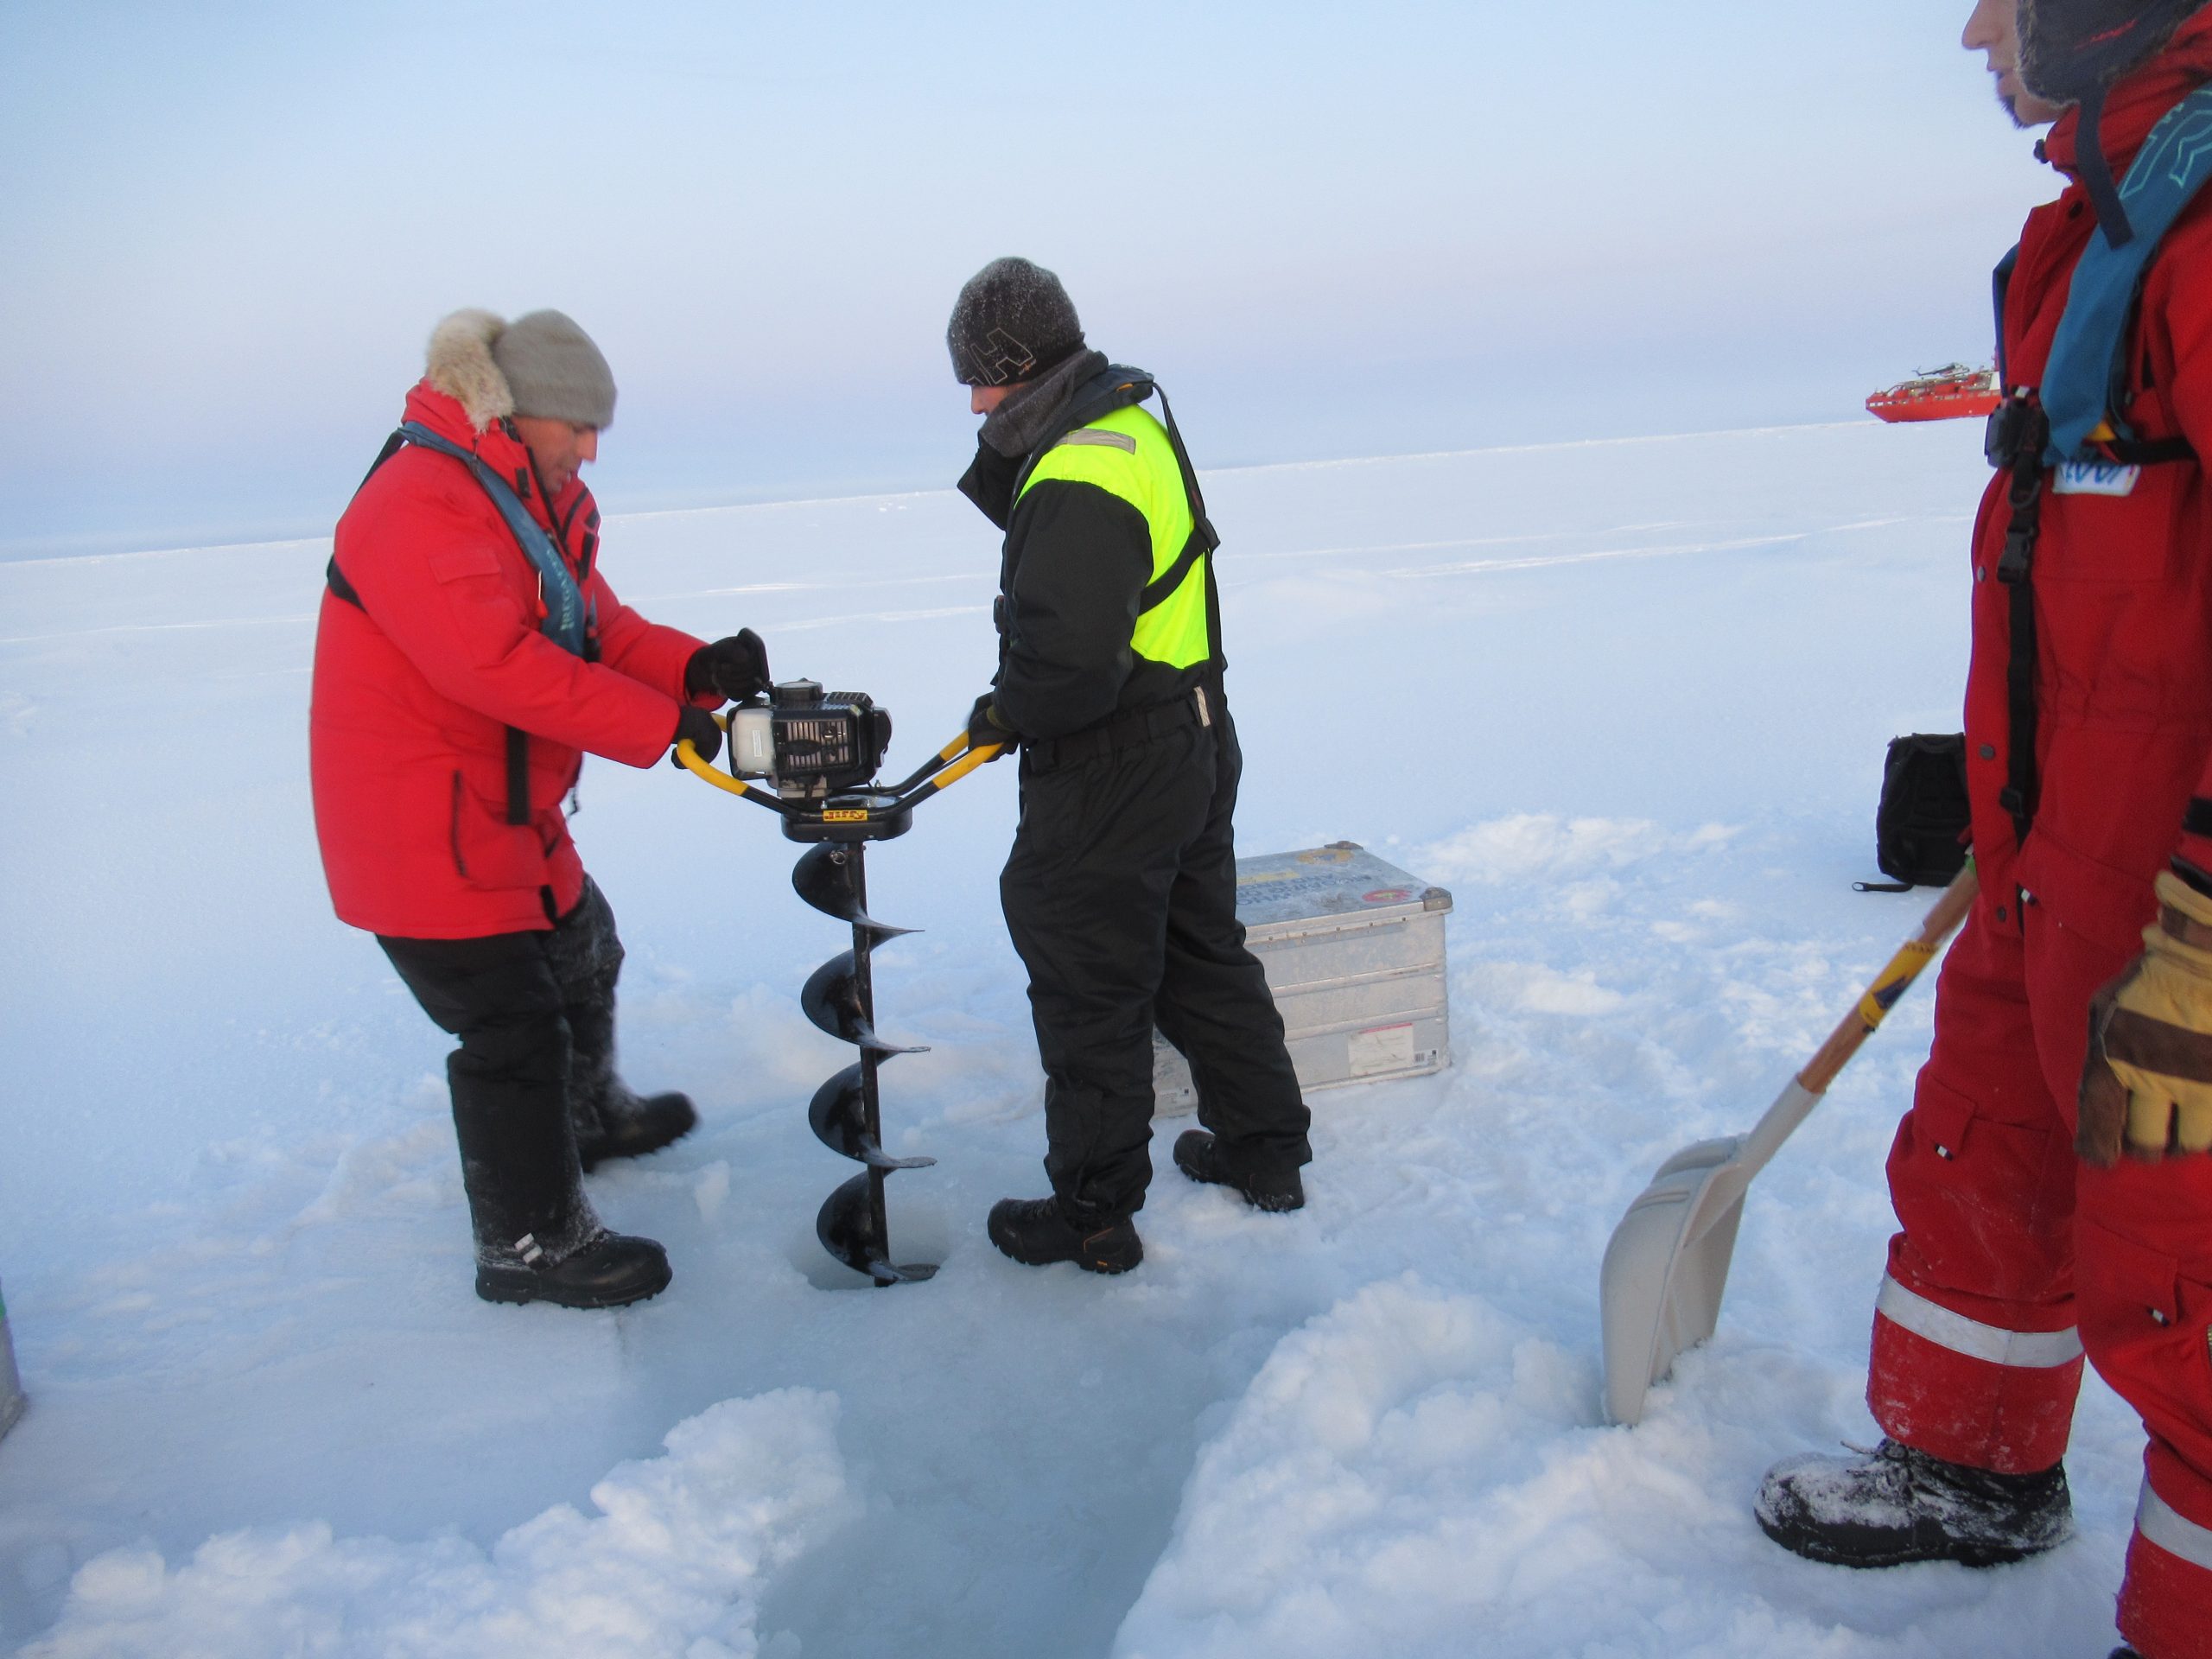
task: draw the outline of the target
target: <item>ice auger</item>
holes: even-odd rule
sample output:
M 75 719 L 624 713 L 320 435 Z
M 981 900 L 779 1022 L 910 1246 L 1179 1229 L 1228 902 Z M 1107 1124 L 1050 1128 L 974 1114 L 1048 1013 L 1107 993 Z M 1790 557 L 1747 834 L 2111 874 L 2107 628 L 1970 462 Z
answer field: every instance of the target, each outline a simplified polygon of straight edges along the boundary
M 971 747 L 964 732 L 909 777 L 887 788 L 873 783 L 833 793 L 823 782 L 816 749 L 820 733 L 785 707 L 785 688 L 779 687 L 773 731 L 759 722 L 765 770 L 752 774 L 774 780 L 775 792 L 747 783 L 742 771 L 724 772 L 702 759 L 688 740 L 676 748 L 679 763 L 706 781 L 779 813 L 786 837 L 810 844 L 793 871 L 793 889 L 810 906 L 850 925 L 853 946 L 824 962 L 808 979 L 800 995 L 802 1009 L 817 1027 L 859 1048 L 859 1059 L 827 1079 L 815 1093 L 807 1112 L 811 1128 L 827 1147 L 865 1167 L 832 1192 L 817 1214 L 816 1234 L 828 1253 L 881 1286 L 927 1280 L 938 1271 L 935 1263 L 893 1263 L 888 1242 L 884 1181 L 890 1172 L 931 1166 L 933 1157 L 894 1158 L 883 1148 L 878 1074 L 884 1058 L 923 1049 L 886 1043 L 874 1028 L 871 964 L 875 946 L 915 930 L 885 925 L 867 914 L 865 846 L 906 833 L 914 807 L 998 753 L 997 747 Z M 742 767 L 732 720 L 715 716 L 732 735 L 733 767 Z M 810 708 L 842 709 L 836 695 L 824 701 L 817 686 Z M 856 750 L 871 764 L 881 747 L 861 743 Z M 768 712 L 756 708 L 739 709 L 740 717 Z

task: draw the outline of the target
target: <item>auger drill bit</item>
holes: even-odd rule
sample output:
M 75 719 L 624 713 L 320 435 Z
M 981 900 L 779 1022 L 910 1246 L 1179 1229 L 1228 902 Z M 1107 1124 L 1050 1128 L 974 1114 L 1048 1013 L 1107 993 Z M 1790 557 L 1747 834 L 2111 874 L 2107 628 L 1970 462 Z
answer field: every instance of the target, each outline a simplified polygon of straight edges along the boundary
M 893 1264 L 889 1253 L 884 1182 L 890 1171 L 929 1166 L 934 1158 L 895 1159 L 883 1150 L 877 1072 L 885 1057 L 925 1051 L 885 1042 L 874 1027 L 871 957 L 875 945 L 912 931 L 879 924 L 866 913 L 864 843 L 823 842 L 814 845 L 798 861 L 793 874 L 794 889 L 810 906 L 851 925 L 854 947 L 826 962 L 810 976 L 801 994 L 802 1009 L 818 1028 L 860 1048 L 860 1060 L 834 1075 L 818 1089 L 809 1108 L 809 1122 L 825 1146 L 868 1166 L 834 1191 L 817 1212 L 817 1236 L 829 1253 L 881 1286 L 929 1279 L 937 1270 L 935 1264 Z

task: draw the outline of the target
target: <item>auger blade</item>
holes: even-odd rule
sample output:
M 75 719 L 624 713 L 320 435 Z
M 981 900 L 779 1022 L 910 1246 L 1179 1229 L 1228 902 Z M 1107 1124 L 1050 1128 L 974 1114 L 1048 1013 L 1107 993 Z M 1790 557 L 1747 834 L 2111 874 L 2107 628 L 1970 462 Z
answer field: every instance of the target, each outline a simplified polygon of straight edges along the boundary
M 887 1043 L 877 1035 L 859 1000 L 855 954 L 849 950 L 828 960 L 814 971 L 801 991 L 802 1007 L 809 1019 L 824 1032 L 880 1056 L 926 1052 L 924 1046 L 901 1046 Z
M 932 1166 L 937 1160 L 929 1157 L 898 1158 L 887 1154 L 867 1129 L 861 1064 L 856 1063 L 829 1078 L 817 1090 L 809 1108 L 810 1124 L 822 1142 L 849 1158 L 886 1171 L 922 1168 Z
M 817 1236 L 826 1250 L 855 1271 L 868 1275 L 879 1286 L 925 1281 L 937 1272 L 936 1264 L 893 1264 L 888 1261 L 887 1243 L 878 1224 L 873 1184 L 877 1178 L 864 1170 L 837 1188 L 823 1205 L 817 1217 Z
M 830 842 L 817 843 L 797 861 L 791 881 L 798 896 L 814 908 L 855 925 L 872 945 L 917 931 L 880 924 L 866 914 L 860 898 L 861 854 L 859 849 Z

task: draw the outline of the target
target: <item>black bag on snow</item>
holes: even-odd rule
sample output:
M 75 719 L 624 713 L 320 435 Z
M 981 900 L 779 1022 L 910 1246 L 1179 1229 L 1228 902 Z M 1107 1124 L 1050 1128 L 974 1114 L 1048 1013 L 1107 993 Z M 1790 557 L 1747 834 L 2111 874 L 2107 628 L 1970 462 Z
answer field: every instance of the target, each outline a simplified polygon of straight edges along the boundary
M 1878 864 L 1884 873 L 1905 885 L 1947 886 L 1964 867 L 1967 850 L 1964 839 L 1970 819 L 1963 734 L 1913 734 L 1894 738 L 1888 746 L 1876 825 Z

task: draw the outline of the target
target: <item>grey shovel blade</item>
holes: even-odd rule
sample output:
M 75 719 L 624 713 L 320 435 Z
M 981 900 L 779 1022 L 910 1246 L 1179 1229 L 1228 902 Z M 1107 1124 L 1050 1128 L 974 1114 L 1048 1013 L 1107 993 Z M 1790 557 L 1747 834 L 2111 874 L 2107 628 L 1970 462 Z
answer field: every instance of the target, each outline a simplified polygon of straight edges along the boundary
M 817 910 L 855 925 L 872 946 L 916 931 L 880 924 L 866 915 L 859 899 L 860 853 L 858 848 L 823 842 L 814 846 L 797 861 L 792 876 L 793 888 L 803 900 Z
M 887 1154 L 867 1130 L 861 1065 L 857 1063 L 832 1076 L 817 1090 L 809 1108 L 809 1122 L 821 1141 L 847 1157 L 887 1171 L 930 1167 L 938 1160 L 930 1157 L 897 1158 Z
M 868 1275 L 880 1286 L 926 1281 L 938 1270 L 936 1264 L 892 1264 L 887 1258 L 887 1244 L 876 1224 L 871 1173 L 863 1171 L 838 1187 L 823 1205 L 817 1217 L 817 1236 L 826 1250 L 855 1271 Z
M 880 1056 L 926 1052 L 924 1047 L 892 1046 L 879 1038 L 860 1005 L 855 956 L 849 950 L 823 963 L 807 980 L 801 992 L 802 1008 L 811 1022 L 824 1032 Z
M 1751 1134 L 1699 1142 L 1663 1164 L 1613 1231 L 1601 1268 L 1601 1318 L 1607 1417 L 1617 1425 L 1639 1422 L 1649 1386 L 1667 1376 L 1678 1356 L 1712 1337 L 1717 1321 L 1748 1185 L 1818 1099 L 1793 1079 Z

